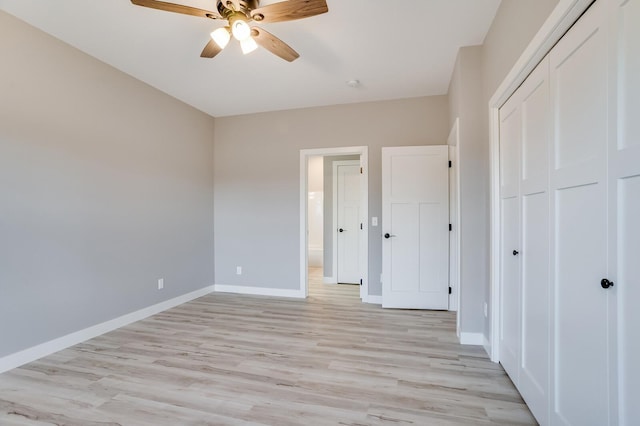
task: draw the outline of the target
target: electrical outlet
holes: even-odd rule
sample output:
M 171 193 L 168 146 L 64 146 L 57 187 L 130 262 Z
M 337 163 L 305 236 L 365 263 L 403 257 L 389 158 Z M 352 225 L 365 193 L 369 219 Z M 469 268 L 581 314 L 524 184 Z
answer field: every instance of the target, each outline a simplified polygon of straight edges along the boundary
M 488 306 L 487 302 L 484 302 L 484 313 L 485 319 L 488 315 Z
M 237 266 L 236 270 L 236 274 L 239 275 L 243 274 L 242 273 L 242 268 L 241 266 Z
M 160 279 L 158 279 L 158 289 L 160 290 L 164 288 L 164 279 L 162 278 Z

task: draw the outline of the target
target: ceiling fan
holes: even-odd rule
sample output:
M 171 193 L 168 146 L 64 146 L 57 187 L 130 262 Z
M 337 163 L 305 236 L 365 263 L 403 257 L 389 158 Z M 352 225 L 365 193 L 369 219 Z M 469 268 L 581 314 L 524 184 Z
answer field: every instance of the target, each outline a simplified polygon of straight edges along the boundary
M 288 21 L 310 17 L 328 12 L 328 7 L 325 0 L 288 0 L 260 7 L 259 0 L 216 0 L 216 12 L 157 0 L 130 0 L 135 5 L 166 11 L 196 16 L 217 20 L 226 20 L 229 25 L 217 29 L 211 33 L 211 39 L 204 48 L 200 56 L 204 58 L 213 58 L 225 48 L 232 37 L 239 41 L 244 54 L 254 51 L 259 45 L 281 58 L 290 62 L 298 58 L 299 54 L 283 41 L 261 28 L 248 25 L 251 21 L 265 23 Z

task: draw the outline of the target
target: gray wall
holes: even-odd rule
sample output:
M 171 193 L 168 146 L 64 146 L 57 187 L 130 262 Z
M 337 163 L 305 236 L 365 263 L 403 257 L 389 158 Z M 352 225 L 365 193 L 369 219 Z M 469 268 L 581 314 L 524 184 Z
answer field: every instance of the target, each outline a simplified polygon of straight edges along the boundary
M 216 284 L 239 285 L 286 289 L 299 289 L 299 158 L 301 149 L 367 145 L 369 149 L 369 215 L 381 217 L 381 146 L 445 144 L 448 132 L 448 108 L 446 95 L 391 101 L 333 106 L 220 118 L 216 118 L 215 135 L 215 210 Z M 369 288 L 372 295 L 381 295 L 381 227 L 369 229 Z M 236 275 L 236 266 L 243 266 L 243 275 Z
M 333 163 L 336 161 L 357 160 L 361 159 L 359 155 L 353 155 L 349 156 L 324 156 L 324 206 L 323 213 L 324 231 L 323 246 L 324 250 L 323 269 L 323 273 L 324 277 L 332 277 L 333 273 L 333 237 L 336 231 L 336 228 L 333 223 Z M 332 278 L 337 279 L 337 277 Z
M 463 47 L 459 52 L 450 88 L 450 94 L 458 95 L 450 97 L 452 125 L 456 116 L 460 118 L 459 170 L 460 174 L 460 210 L 461 214 L 460 233 L 461 242 L 460 247 L 460 317 L 461 331 L 469 333 L 482 333 L 483 317 L 484 287 L 488 284 L 488 211 L 489 200 L 488 171 L 488 155 L 483 144 L 482 135 L 477 131 L 483 118 L 481 80 L 478 70 L 480 66 L 480 47 Z
M 0 11 L 0 51 L 2 55 L 0 93 L 0 357 L 186 293 L 213 284 L 213 153 L 214 119 L 98 61 Z M 165 290 L 157 291 L 157 278 L 165 278 Z
M 488 340 L 490 333 L 490 321 L 489 244 L 489 208 L 490 150 L 488 101 L 539 29 L 557 4 L 559 0 L 503 0 L 482 46 L 468 47 L 460 49 L 449 90 L 450 124 L 459 116 L 461 127 L 460 131 L 461 211 L 462 218 L 461 229 L 462 242 L 461 247 L 461 328 L 463 332 L 483 333 Z M 486 301 L 489 308 L 489 315 L 484 319 L 483 306 Z

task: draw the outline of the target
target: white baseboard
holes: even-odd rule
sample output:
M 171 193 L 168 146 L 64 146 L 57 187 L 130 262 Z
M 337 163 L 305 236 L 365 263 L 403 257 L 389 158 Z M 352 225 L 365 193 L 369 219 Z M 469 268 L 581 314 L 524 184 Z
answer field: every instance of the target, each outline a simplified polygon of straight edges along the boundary
M 484 333 L 476 333 L 460 332 L 460 343 L 464 345 L 483 345 L 485 340 Z
M 373 295 L 369 295 L 364 298 L 366 299 L 362 300 L 366 303 L 373 304 L 382 305 L 382 296 Z
M 305 298 L 304 292 L 299 289 L 280 289 L 232 285 L 223 285 L 217 284 L 213 286 L 215 292 L 232 293 L 251 295 L 255 295 L 279 297 L 298 298 Z
M 7 371 L 36 360 L 114 330 L 195 299 L 210 293 L 214 290 L 214 286 L 209 286 L 142 309 L 72 333 L 0 358 L 0 373 Z
M 337 281 L 335 277 L 325 277 L 327 276 L 323 277 L 323 283 L 326 284 L 337 284 Z

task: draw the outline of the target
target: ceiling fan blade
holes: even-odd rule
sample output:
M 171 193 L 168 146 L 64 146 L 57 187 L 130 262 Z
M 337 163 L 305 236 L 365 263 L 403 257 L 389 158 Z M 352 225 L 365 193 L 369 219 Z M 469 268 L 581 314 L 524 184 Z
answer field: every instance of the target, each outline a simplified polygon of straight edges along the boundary
M 212 58 L 219 54 L 223 49 L 219 47 L 217 43 L 213 40 L 210 40 L 204 48 L 200 56 L 203 58 Z
M 252 35 L 257 44 L 258 44 L 272 53 L 289 62 L 293 61 L 299 57 L 299 54 L 284 42 L 270 33 L 258 27 L 252 27 Z
M 166 11 L 213 19 L 223 19 L 217 12 L 205 10 L 183 5 L 154 0 L 130 0 L 135 5 Z
M 251 11 L 251 18 L 257 22 L 269 23 L 287 21 L 306 18 L 328 12 L 328 8 L 326 0 L 288 0 L 257 8 Z

